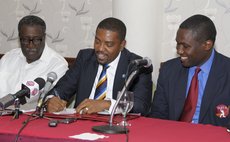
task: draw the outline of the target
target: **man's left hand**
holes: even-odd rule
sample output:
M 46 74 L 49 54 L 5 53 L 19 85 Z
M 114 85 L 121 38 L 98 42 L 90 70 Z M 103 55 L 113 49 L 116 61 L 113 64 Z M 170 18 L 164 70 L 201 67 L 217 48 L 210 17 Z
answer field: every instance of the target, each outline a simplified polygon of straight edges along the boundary
M 99 112 L 105 110 L 109 110 L 109 108 L 111 104 L 110 100 L 96 100 L 90 99 L 86 99 L 80 103 L 76 109 L 77 114 L 78 113 L 85 114 L 90 114 Z

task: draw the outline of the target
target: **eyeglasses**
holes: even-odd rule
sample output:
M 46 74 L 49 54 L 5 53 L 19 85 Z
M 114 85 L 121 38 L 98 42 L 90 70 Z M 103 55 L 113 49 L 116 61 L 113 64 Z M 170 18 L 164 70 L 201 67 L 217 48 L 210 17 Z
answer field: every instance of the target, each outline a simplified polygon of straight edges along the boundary
M 28 45 L 29 45 L 32 40 L 32 43 L 35 45 L 40 45 L 43 39 L 44 38 L 35 38 L 31 39 L 27 38 L 20 38 L 20 40 L 21 44 Z

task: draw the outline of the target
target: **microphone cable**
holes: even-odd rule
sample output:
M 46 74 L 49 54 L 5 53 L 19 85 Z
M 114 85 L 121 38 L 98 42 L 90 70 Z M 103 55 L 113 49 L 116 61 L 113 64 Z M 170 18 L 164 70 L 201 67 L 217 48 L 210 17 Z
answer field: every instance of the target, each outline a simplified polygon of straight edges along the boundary
M 35 116 L 33 115 L 37 112 L 35 111 L 30 115 L 29 116 L 26 120 L 22 122 L 23 125 L 22 126 L 19 130 L 15 138 L 14 142 L 17 142 L 20 135 L 20 134 L 25 127 L 26 127 L 29 122 L 38 118 L 40 116 L 37 116 L 32 119 L 31 120 L 32 116 Z

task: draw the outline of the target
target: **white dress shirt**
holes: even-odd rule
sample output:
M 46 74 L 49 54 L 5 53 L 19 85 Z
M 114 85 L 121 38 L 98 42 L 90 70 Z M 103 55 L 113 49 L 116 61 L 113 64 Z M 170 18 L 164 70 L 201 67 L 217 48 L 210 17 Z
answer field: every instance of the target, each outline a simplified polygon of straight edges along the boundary
M 112 98 L 113 96 L 113 88 L 115 75 L 118 63 L 120 58 L 121 52 L 120 52 L 116 59 L 109 64 L 109 68 L 106 70 L 107 78 L 107 88 L 106 92 L 107 91 L 105 100 L 109 100 L 111 101 L 111 105 L 109 109 L 110 114 L 111 112 L 113 107 L 116 101 L 116 98 Z M 103 66 L 99 64 L 98 69 L 98 70 L 93 86 L 89 99 L 94 99 L 95 92 L 97 83 L 98 83 L 99 78 L 103 68 Z
M 0 63 L 0 99 L 8 94 L 13 94 L 20 90 L 21 90 L 21 85 L 27 81 L 32 81 L 37 78 L 40 77 L 44 79 L 45 81 L 47 78 L 47 74 L 52 71 L 56 73 L 58 77 L 58 78 L 54 83 L 54 85 L 57 81 L 59 79 L 64 75 L 68 68 L 68 64 L 64 58 L 52 49 L 47 46 L 47 44 L 46 43 L 44 50 L 40 59 L 29 64 L 26 61 L 26 59 L 21 50 L 21 48 L 17 48 L 12 50 L 8 52 L 1 58 Z M 38 95 L 30 99 L 27 99 L 28 103 L 23 106 L 27 109 L 34 109 L 37 103 Z M 26 107 L 29 106 L 29 108 Z

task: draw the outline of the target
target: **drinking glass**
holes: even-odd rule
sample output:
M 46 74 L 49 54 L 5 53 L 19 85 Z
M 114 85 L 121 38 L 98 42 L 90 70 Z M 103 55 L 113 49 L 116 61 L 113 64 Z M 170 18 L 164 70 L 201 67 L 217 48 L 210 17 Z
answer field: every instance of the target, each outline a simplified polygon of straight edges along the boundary
M 118 104 L 117 109 L 119 112 L 120 110 L 123 116 L 123 120 L 119 123 L 116 125 L 125 126 L 131 126 L 131 124 L 126 121 L 127 112 L 128 113 L 129 113 L 133 107 L 134 103 L 134 96 L 133 92 L 129 91 L 125 91 L 125 92 L 121 98 L 119 103 Z M 119 90 L 117 97 L 117 99 L 120 97 L 121 93 Z

